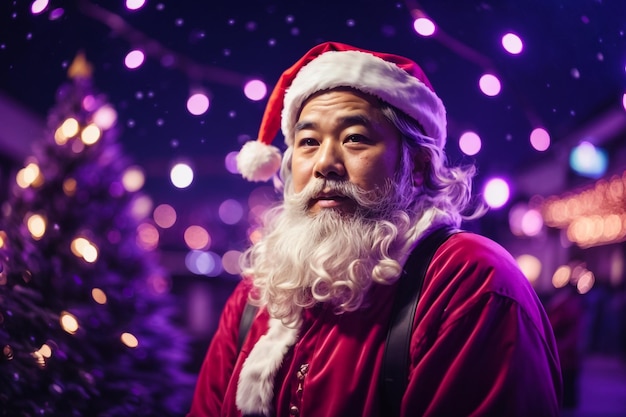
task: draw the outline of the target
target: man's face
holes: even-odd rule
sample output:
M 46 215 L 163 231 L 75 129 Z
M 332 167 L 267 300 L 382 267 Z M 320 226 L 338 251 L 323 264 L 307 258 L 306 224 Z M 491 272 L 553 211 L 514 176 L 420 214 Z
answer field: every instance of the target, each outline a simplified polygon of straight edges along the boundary
M 353 90 L 341 89 L 318 93 L 305 102 L 295 128 L 294 148 L 291 165 L 294 191 L 300 193 L 312 179 L 332 179 L 338 181 L 348 181 L 366 191 L 370 191 L 383 186 L 389 179 L 393 179 L 400 163 L 401 148 L 400 133 L 383 115 L 377 106 L 376 100 L 369 96 Z M 355 201 L 326 188 L 309 202 L 309 212 L 316 213 L 325 209 L 335 209 L 349 213 L 355 212 Z

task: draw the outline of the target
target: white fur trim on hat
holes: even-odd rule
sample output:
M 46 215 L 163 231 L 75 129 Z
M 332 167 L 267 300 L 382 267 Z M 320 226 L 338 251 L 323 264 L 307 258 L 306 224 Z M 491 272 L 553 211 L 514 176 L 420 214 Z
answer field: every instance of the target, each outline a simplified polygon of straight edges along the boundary
M 274 379 L 289 348 L 295 343 L 298 332 L 298 327 L 286 327 L 280 320 L 271 318 L 269 322 L 269 328 L 266 334 L 259 339 L 244 362 L 238 381 L 236 397 L 236 406 L 244 415 L 248 414 L 269 416 L 273 411 L 272 402 L 274 394 Z
M 420 124 L 427 135 L 435 139 L 441 148 L 445 145 L 446 131 L 446 111 L 441 99 L 424 83 L 395 64 L 366 52 L 358 51 L 330 51 L 322 54 L 303 67 L 298 73 L 286 92 L 282 114 L 282 131 L 288 146 L 293 145 L 294 135 L 293 129 L 304 101 L 313 94 L 319 91 L 340 87 L 350 87 L 377 97 L 406 113 Z
M 267 181 L 275 175 L 280 166 L 282 157 L 279 149 L 271 145 L 267 145 L 258 141 L 248 141 L 241 149 L 236 157 L 237 167 L 242 176 L 248 180 L 253 181 Z

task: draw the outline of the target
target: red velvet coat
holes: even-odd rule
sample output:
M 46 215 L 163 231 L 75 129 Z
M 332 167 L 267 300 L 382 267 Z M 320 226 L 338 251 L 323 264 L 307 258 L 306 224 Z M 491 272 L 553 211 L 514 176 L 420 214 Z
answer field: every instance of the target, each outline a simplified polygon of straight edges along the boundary
M 427 271 L 421 296 L 417 309 L 410 349 L 410 365 L 408 386 L 402 401 L 402 416 L 533 416 L 558 416 L 561 395 L 561 381 L 558 356 L 552 330 L 537 296 L 508 253 L 494 242 L 472 233 L 461 233 L 453 236 L 438 249 Z M 368 308 L 336 316 L 328 306 L 320 305 L 305 312 L 300 336 L 283 361 L 274 385 L 274 407 L 277 417 L 297 415 L 301 417 L 384 417 L 390 414 L 381 407 L 378 380 L 395 286 L 376 285 Z M 240 416 L 235 403 L 238 378 L 243 362 L 256 342 L 268 329 L 268 314 L 263 310 L 257 315 L 238 358 L 237 353 L 238 327 L 249 289 L 248 282 L 241 282 L 228 301 L 200 372 L 189 417 L 212 416 Z M 298 372 L 304 364 L 309 368 L 303 380 L 298 379 Z

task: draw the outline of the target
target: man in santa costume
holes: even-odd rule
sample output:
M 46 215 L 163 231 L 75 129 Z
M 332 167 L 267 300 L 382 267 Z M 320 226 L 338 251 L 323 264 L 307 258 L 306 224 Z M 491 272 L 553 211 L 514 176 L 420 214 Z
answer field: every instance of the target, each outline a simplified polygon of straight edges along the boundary
M 262 237 L 243 254 L 243 279 L 227 302 L 200 372 L 189 417 L 210 416 L 344 417 L 429 416 L 558 416 L 561 393 L 559 361 L 552 331 L 540 301 L 508 252 L 491 240 L 462 230 L 451 234 L 436 249 L 425 270 L 417 304 L 406 327 L 406 352 L 390 359 L 406 358 L 404 376 L 382 376 L 393 308 L 405 291 L 397 289 L 401 281 L 420 280 L 420 273 L 409 266 L 408 258 L 421 258 L 422 242 L 444 226 L 459 227 L 461 222 L 479 216 L 483 210 L 471 207 L 471 183 L 475 168 L 449 166 L 445 158 L 446 110 L 419 66 L 405 57 L 369 51 L 330 41 L 312 49 L 282 75 L 269 100 L 257 140 L 244 145 L 237 158 L 240 173 L 251 181 L 273 180 L 283 188 L 284 200 L 266 214 Z M 258 307 L 240 347 L 240 326 L 247 303 Z M 280 127 L 287 145 L 283 156 L 272 143 Z M 400 378 L 400 385 L 389 395 L 382 380 Z

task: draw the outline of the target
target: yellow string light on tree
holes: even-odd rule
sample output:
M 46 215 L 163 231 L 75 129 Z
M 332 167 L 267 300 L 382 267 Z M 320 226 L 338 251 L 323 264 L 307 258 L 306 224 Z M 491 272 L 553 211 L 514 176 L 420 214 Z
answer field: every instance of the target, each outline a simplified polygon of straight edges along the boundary
M 93 288 L 91 294 L 92 292 L 92 297 L 97 303 L 102 305 L 106 304 L 107 300 L 107 297 L 104 291 L 99 288 Z
M 31 160 L 24 168 L 20 169 L 16 175 L 15 180 L 17 184 L 20 188 L 26 189 L 30 186 L 37 187 L 43 185 L 43 176 L 37 163 L 36 160 Z
M 79 324 L 77 318 L 72 314 L 66 311 L 63 311 L 60 316 L 60 323 L 63 329 L 67 332 L 71 334 L 75 334 L 79 328 Z
M 38 240 L 42 238 L 46 232 L 47 222 L 46 218 L 40 214 L 34 214 L 30 213 L 26 215 L 25 221 L 26 225 L 33 239 Z
M 73 178 L 68 178 L 64 180 L 63 185 L 63 190 L 66 196 L 70 197 L 74 195 L 76 191 L 77 185 L 77 181 Z
M 137 166 L 132 166 L 125 170 L 122 179 L 122 183 L 124 187 L 127 191 L 132 193 L 140 190 L 143 186 L 145 182 L 145 176 L 141 168 Z
M 46 368 L 46 360 L 50 358 L 52 355 L 52 350 L 49 345 L 45 344 L 43 344 L 40 349 L 39 349 L 35 351 L 31 354 L 35 360 L 36 364 L 42 368 Z
M 70 245 L 70 249 L 75 256 L 82 258 L 89 263 L 93 263 L 97 260 L 98 256 L 98 249 L 96 245 L 87 239 L 83 237 L 78 237 L 73 240 Z
M 101 136 L 101 131 L 99 127 L 94 124 L 90 124 L 83 129 L 81 133 L 81 141 L 86 145 L 93 145 L 99 140 Z
M 139 341 L 138 340 L 133 334 L 126 332 L 120 336 L 121 341 L 127 346 L 131 348 L 135 348 L 139 345 Z
M 65 145 L 69 139 L 74 137 L 79 133 L 80 127 L 78 122 L 75 118 L 71 117 L 65 120 L 56 130 L 54 136 L 55 142 L 60 146 Z

